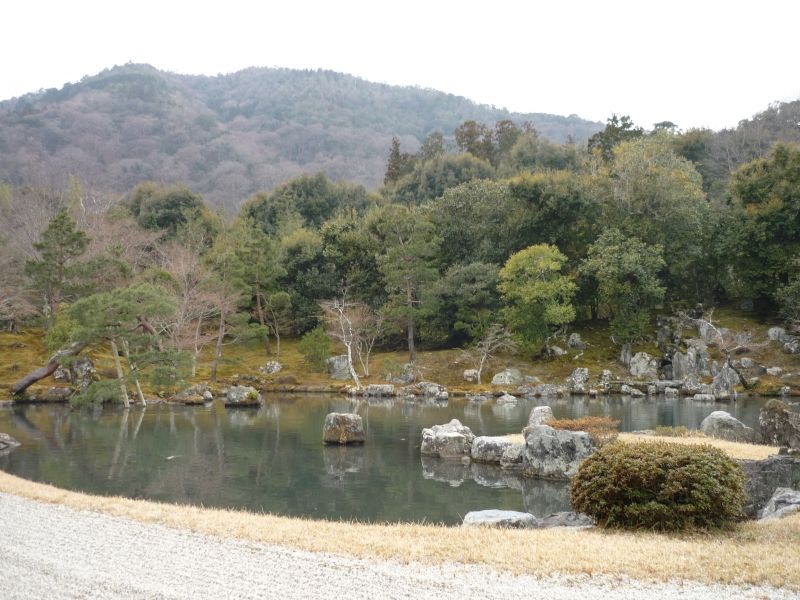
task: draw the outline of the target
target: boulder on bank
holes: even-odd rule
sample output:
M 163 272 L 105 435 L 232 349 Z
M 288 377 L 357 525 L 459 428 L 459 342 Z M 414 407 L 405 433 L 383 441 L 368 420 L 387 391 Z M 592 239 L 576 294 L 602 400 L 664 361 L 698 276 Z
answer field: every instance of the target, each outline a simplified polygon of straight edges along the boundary
M 569 335 L 567 345 L 571 348 L 579 350 L 584 350 L 587 346 L 586 342 L 582 340 L 580 334 L 576 332 Z
M 523 472 L 529 476 L 550 479 L 568 479 L 574 476 L 581 462 L 596 450 L 587 432 L 579 432 L 555 429 L 546 425 L 538 425 L 529 428 L 525 436 L 525 448 L 523 456 Z
M 500 464 L 507 449 L 513 445 L 513 442 L 504 436 L 481 436 L 475 437 L 471 445 L 471 457 L 473 461 L 479 462 Z
M 362 418 L 358 415 L 353 413 L 330 413 L 326 415 L 322 434 L 323 442 L 327 444 L 360 444 L 365 442 L 365 435 Z
M 561 528 L 584 529 L 590 528 L 594 526 L 594 522 L 592 518 L 585 514 L 572 511 L 565 511 L 551 514 L 543 518 L 537 520 L 535 528 L 540 529 Z
M 17 440 L 8 434 L 4 433 L 0 433 L 0 453 L 4 453 L 13 449 L 21 445 Z
M 259 372 L 265 375 L 271 375 L 280 372 L 282 369 L 282 365 L 277 361 L 269 361 L 263 365 L 259 368 Z
M 463 371 L 463 378 L 466 382 L 473 383 L 478 383 L 478 371 L 475 369 L 468 369 Z
M 433 382 L 422 381 L 405 387 L 403 388 L 403 392 L 407 395 L 421 396 L 426 399 L 437 401 L 446 401 L 450 397 L 446 387 Z
M 754 518 L 767 504 L 777 488 L 791 488 L 798 485 L 800 478 L 800 458 L 783 455 L 775 455 L 763 460 L 739 460 L 745 474 L 745 485 L 746 503 L 743 509 L 745 515 Z
M 519 369 L 513 368 L 508 368 L 494 375 L 491 382 L 492 385 L 517 386 L 523 384 L 525 380 Z
M 765 507 L 759 513 L 759 520 L 770 520 L 780 518 L 796 512 L 800 512 L 800 491 L 785 487 L 777 488 Z
M 587 368 L 576 368 L 566 380 L 567 387 L 571 393 L 580 395 L 588 393 L 588 388 L 589 372 Z
M 441 458 L 454 458 L 469 457 L 471 453 L 471 447 L 475 438 L 470 428 L 463 425 L 456 419 L 452 419 L 449 423 L 442 425 L 435 425 L 431 428 L 423 429 L 422 435 L 421 454 L 425 456 L 437 456 Z
M 536 526 L 537 520 L 535 516 L 531 514 L 515 511 L 488 509 L 490 510 L 473 511 L 466 514 L 463 520 L 462 526 L 467 527 L 484 527 L 507 528 L 530 528 Z
M 800 448 L 800 413 L 789 410 L 788 405 L 778 400 L 771 400 L 759 413 L 759 423 L 761 436 L 765 444 L 795 448 Z
M 370 397 L 374 397 L 395 396 L 395 389 L 394 385 L 390 384 L 370 384 L 365 388 L 364 394 Z
M 235 407 L 256 406 L 260 405 L 262 398 L 261 394 L 254 388 L 250 386 L 232 386 L 225 392 L 225 405 Z
M 707 436 L 735 442 L 751 443 L 754 439 L 754 430 L 743 423 L 725 411 L 714 411 L 703 420 L 700 427 L 701 431 Z
M 326 362 L 328 371 L 329 377 L 336 380 L 347 380 L 351 379 L 350 369 L 347 355 L 339 355 L 328 358 Z
M 554 420 L 553 410 L 548 406 L 537 406 L 532 409 L 529 415 L 528 424 L 529 427 L 544 425 L 549 421 Z
M 645 352 L 638 352 L 630 359 L 629 370 L 631 375 L 638 378 L 653 379 L 658 379 L 658 361 L 647 353 Z

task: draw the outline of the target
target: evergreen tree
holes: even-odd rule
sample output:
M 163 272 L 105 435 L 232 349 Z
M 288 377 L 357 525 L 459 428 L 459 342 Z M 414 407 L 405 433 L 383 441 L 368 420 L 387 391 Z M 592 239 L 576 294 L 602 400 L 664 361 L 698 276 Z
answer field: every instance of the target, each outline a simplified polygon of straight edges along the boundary
M 75 260 L 86 251 L 89 241 L 88 236 L 77 228 L 76 222 L 72 219 L 66 210 L 62 210 L 54 216 L 34 247 L 40 255 L 40 259 L 28 261 L 25 266 L 25 270 L 37 292 L 41 294 L 45 308 L 49 315 L 54 315 L 61 303 L 72 298 L 77 290 L 79 282 L 80 266 Z

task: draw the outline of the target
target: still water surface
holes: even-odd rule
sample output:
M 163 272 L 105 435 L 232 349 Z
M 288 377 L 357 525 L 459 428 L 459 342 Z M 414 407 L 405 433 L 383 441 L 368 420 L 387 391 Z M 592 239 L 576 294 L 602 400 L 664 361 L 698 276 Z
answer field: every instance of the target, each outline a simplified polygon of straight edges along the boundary
M 568 508 L 568 484 L 520 479 L 502 472 L 498 467 L 421 458 L 419 451 L 422 429 L 457 418 L 479 435 L 499 435 L 521 431 L 533 406 L 550 403 L 557 418 L 605 414 L 621 421 L 621 431 L 651 428 L 657 425 L 684 425 L 695 428 L 713 410 L 726 410 L 750 426 L 757 425 L 761 399 L 745 399 L 729 404 L 695 403 L 687 399 L 576 398 L 553 400 L 522 400 L 516 405 L 475 404 L 460 398 L 440 405 L 398 400 L 366 401 L 328 395 L 268 395 L 260 409 L 227 409 L 216 403 L 202 408 L 158 405 L 132 409 L 72 410 L 65 406 L 45 405 L 0 409 L 0 432 L 7 432 L 22 443 L 21 447 L 0 457 L 0 470 L 75 491 L 318 518 L 379 522 L 416 521 L 457 524 L 467 511 L 489 508 L 524 510 L 540 516 Z M 324 447 L 320 441 L 325 414 L 332 412 L 356 412 L 364 418 L 368 442 L 362 447 Z

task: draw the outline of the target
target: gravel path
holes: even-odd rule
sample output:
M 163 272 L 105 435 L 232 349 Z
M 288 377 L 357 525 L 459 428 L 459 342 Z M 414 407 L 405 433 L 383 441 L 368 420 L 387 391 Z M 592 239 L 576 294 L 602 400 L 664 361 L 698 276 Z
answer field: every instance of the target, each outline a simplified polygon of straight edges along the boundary
M 543 578 L 509 576 L 484 568 L 460 565 L 405 565 L 388 561 L 358 559 L 206 536 L 180 530 L 46 504 L 0 493 L 0 597 L 4 599 L 117 598 L 274 598 L 283 600 L 317 598 L 407 598 L 411 599 L 556 598 L 613 600 L 639 598 L 677 599 L 744 598 L 798 598 L 795 594 L 776 589 L 692 584 L 649 584 L 600 578 L 554 576 Z

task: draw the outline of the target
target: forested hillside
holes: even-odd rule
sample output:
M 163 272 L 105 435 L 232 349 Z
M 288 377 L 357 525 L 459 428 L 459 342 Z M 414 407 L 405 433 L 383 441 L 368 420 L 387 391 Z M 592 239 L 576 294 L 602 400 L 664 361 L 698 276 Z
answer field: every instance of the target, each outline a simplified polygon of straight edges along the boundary
M 466 120 L 489 123 L 509 119 L 518 125 L 529 121 L 542 137 L 558 144 L 571 139 L 581 143 L 603 126 L 580 118 L 540 114 L 516 114 L 437 91 L 372 83 L 336 72 L 254 68 L 218 77 L 188 76 L 160 71 L 148 65 L 128 65 L 110 69 L 76 83 L 0 103 L 0 180 L 18 186 L 63 186 L 71 174 L 94 192 L 123 194 L 143 180 L 184 183 L 213 205 L 233 211 L 252 193 L 275 188 L 278 184 L 302 173 L 324 172 L 332 180 L 352 180 L 373 189 L 382 181 L 387 153 L 392 137 L 397 135 L 405 150 L 416 151 L 427 135 L 439 131 L 452 146 L 453 129 Z

